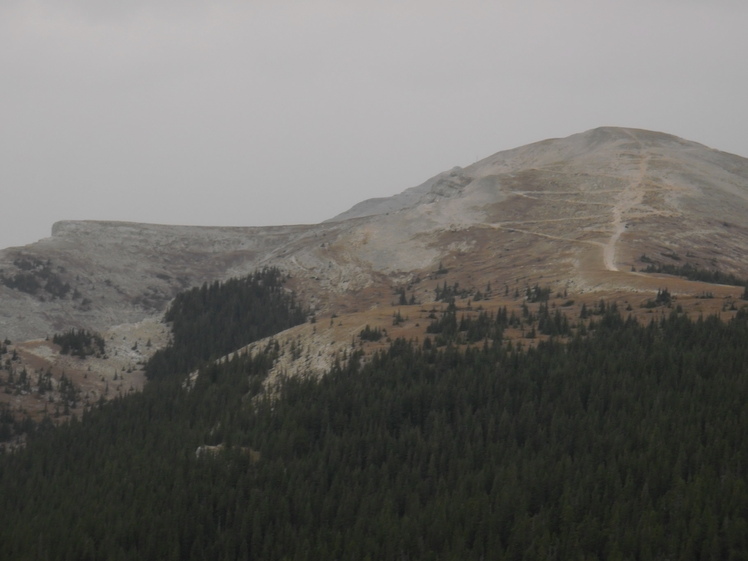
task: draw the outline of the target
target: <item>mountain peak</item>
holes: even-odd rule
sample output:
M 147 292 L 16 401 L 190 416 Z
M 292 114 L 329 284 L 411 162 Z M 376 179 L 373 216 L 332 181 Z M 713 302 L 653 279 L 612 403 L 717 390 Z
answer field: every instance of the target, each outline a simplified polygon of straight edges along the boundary
M 642 255 L 675 255 L 695 266 L 748 275 L 743 257 L 748 251 L 748 160 L 667 134 L 631 128 L 601 127 L 563 138 L 549 139 L 497 153 L 465 167 L 453 167 L 395 196 L 367 200 L 326 222 L 315 225 L 245 228 L 194 227 L 86 221 L 56 223 L 51 237 L 29 246 L 0 251 L 0 326 L 9 337 L 42 337 L 65 326 L 101 329 L 113 320 L 133 322 L 161 312 L 168 301 L 182 288 L 244 274 L 265 266 L 277 266 L 291 275 L 318 309 L 334 310 L 375 304 L 377 296 L 394 284 L 424 277 L 442 261 L 465 277 L 459 282 L 516 284 L 534 279 L 580 290 L 650 289 L 651 281 L 631 273 Z M 31 305 L 45 311 L 38 314 L 25 313 Z M 428 302 L 427 291 L 417 297 Z
M 594 173 L 602 167 L 621 166 L 624 160 L 632 161 L 640 154 L 646 153 L 681 160 L 687 157 L 693 159 L 693 151 L 700 152 L 701 160 L 708 160 L 720 153 L 704 146 L 669 134 L 633 128 L 603 126 L 563 138 L 552 138 L 493 154 L 464 168 L 457 166 L 433 177 L 421 184 L 390 197 L 368 199 L 327 221 L 334 222 L 363 217 L 387 214 L 458 196 L 473 182 L 503 174 L 513 174 L 532 169 L 559 169 L 564 168 L 573 173 Z M 724 162 L 717 162 L 717 167 L 729 165 Z

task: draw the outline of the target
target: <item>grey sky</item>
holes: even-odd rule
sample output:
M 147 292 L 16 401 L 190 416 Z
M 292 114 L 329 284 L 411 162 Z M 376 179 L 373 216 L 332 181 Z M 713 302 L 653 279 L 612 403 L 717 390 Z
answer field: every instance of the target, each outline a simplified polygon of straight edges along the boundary
M 25 244 L 48 235 L 53 222 L 64 219 L 92 219 L 211 225 L 259 225 L 320 222 L 367 198 L 395 194 L 457 164 L 463 166 L 495 152 L 551 137 L 560 137 L 604 125 L 630 126 L 663 131 L 748 157 L 748 64 L 748 2 L 651 0 L 479 1 L 402 0 L 398 2 L 175 0 L 99 1 L 1 0 L 0 9 L 0 247 Z

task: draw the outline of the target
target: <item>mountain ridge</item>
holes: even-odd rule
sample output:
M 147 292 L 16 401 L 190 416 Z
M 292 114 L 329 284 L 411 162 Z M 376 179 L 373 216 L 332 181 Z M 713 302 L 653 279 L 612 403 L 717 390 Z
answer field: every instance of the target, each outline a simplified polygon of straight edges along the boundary
M 161 313 L 167 303 L 179 290 L 206 282 L 240 276 L 264 266 L 277 266 L 294 277 L 296 286 L 318 312 L 338 312 L 351 307 L 351 295 L 359 294 L 360 305 L 374 305 L 364 293 L 399 286 L 427 273 L 441 262 L 473 271 L 474 283 L 540 277 L 575 290 L 638 289 L 643 283 L 629 272 L 641 255 L 649 253 L 690 254 L 693 265 L 748 275 L 742 256 L 748 245 L 748 160 L 671 135 L 639 129 L 601 127 L 559 139 L 548 139 L 488 156 L 463 168 L 454 167 L 394 196 L 367 200 L 320 224 L 259 227 L 178 226 L 102 221 L 61 221 L 54 224 L 51 237 L 23 247 L 0 250 L 1 299 L 0 329 L 13 339 L 43 337 L 66 327 L 102 329 L 116 322 L 136 322 Z M 58 285 L 69 287 L 64 294 L 46 291 Z M 481 266 L 480 259 L 495 259 L 491 267 Z M 31 283 L 24 293 L 22 281 Z
M 268 377 L 268 387 L 290 375 L 322 375 L 346 356 L 366 328 L 409 340 L 424 339 L 426 327 L 450 296 L 463 311 L 479 309 L 498 314 L 500 307 L 521 315 L 525 301 L 538 291 L 555 295 L 551 303 L 574 318 L 603 299 L 616 302 L 645 322 L 663 292 L 689 314 L 701 315 L 734 311 L 748 280 L 748 160 L 675 137 L 646 131 L 608 127 L 499 152 L 463 168 L 453 168 L 392 197 L 362 203 L 321 224 L 260 227 L 179 226 L 103 221 L 57 221 L 52 236 L 27 246 L 0 250 L 0 338 L 14 342 L 5 349 L 16 358 L 7 373 L 26 371 L 70 380 L 90 402 L 141 389 L 145 383 L 143 366 L 153 353 L 168 344 L 171 330 L 163 322 L 164 310 L 178 293 L 195 286 L 245 276 L 265 268 L 278 268 L 313 320 L 276 335 L 282 349 Z M 106 341 L 106 354 L 85 359 L 61 355 L 51 336 L 71 329 L 94 331 Z M 55 396 L 7 387 L 0 401 L 11 403 L 14 414 L 42 419 Z M 269 343 L 260 341 L 236 352 L 257 352 Z M 526 341 L 521 328 L 507 331 L 507 337 Z M 385 343 L 364 343 L 365 353 L 373 353 Z

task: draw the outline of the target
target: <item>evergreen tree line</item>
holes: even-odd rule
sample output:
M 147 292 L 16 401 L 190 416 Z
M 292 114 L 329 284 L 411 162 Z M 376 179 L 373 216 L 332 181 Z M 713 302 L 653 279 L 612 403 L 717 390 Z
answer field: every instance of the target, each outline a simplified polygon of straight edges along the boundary
M 61 354 L 69 354 L 83 358 L 94 354 L 103 355 L 105 351 L 105 342 L 103 338 L 100 334 L 82 329 L 80 330 L 73 329 L 53 336 L 52 342 L 60 346 L 60 350 Z
M 384 335 L 383 331 L 379 327 L 372 328 L 367 324 L 363 330 L 359 334 L 359 339 L 366 341 L 379 341 Z
M 268 336 L 305 321 L 306 313 L 302 306 L 296 302 L 293 293 L 283 288 L 284 277 L 277 268 L 267 268 L 246 277 L 211 283 L 178 294 L 165 315 L 166 322 L 171 322 L 172 340 L 166 348 L 156 352 L 147 365 L 146 372 L 149 379 L 172 375 L 182 375 L 196 369 L 201 364 L 225 355 L 254 341 Z
M 693 320 L 674 312 L 644 326 L 622 316 L 614 305 L 603 306 L 597 319 L 563 344 L 553 338 L 530 349 L 489 336 L 464 349 L 449 340 L 441 347 L 399 339 L 364 364 L 356 353 L 321 379 L 292 378 L 273 399 L 261 393 L 261 384 L 276 357 L 279 345 L 271 341 L 263 352 L 218 363 L 203 362 L 194 385 L 187 387 L 182 376 L 156 373 L 143 393 L 115 400 L 58 429 L 48 428 L 31 436 L 27 449 L 0 457 L 0 543 L 9 559 L 487 559 L 744 559 L 748 551 L 747 411 L 743 399 L 748 389 L 748 313 L 742 311 L 727 323 L 714 317 Z M 481 320 L 489 334 L 510 320 L 503 311 Z M 221 451 L 198 457 L 195 450 L 202 445 L 224 445 Z M 277 296 L 275 283 L 262 300 Z
M 537 333 L 550 336 L 569 336 L 572 332 L 572 327 L 566 315 L 556 308 L 552 313 L 547 302 L 541 302 L 536 313 L 531 312 L 529 306 L 523 302 L 521 319 L 513 310 L 510 314 L 505 306 L 500 308 L 495 313 L 482 310 L 475 314 L 463 315 L 458 319 L 458 309 L 454 302 L 450 302 L 439 319 L 432 313 L 433 319 L 426 329 L 426 333 L 435 335 L 433 343 L 439 347 L 449 343 L 462 344 L 484 341 L 498 342 L 502 341 L 505 329 L 509 327 L 519 328 L 526 325 L 530 328 L 526 336 L 533 339 Z M 577 327 L 586 329 L 586 325 L 580 321 Z M 430 336 L 424 343 L 432 345 Z
M 748 299 L 748 280 L 737 276 L 733 274 L 720 271 L 716 269 L 711 270 L 703 269 L 688 263 L 683 265 L 665 264 L 654 262 L 647 258 L 645 262 L 649 263 L 643 271 L 647 273 L 663 273 L 681 277 L 691 280 L 716 284 L 720 284 L 745 287 L 746 289 L 743 295 L 743 299 Z

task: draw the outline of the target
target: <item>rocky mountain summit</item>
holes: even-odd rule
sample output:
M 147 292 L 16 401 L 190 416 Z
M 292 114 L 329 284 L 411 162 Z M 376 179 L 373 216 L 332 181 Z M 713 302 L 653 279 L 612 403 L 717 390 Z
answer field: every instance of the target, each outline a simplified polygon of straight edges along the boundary
M 263 266 L 275 266 L 291 275 L 291 284 L 318 314 L 362 311 L 391 298 L 392 291 L 407 285 L 419 302 L 433 300 L 433 287 L 418 282 L 440 267 L 459 272 L 464 287 L 542 283 L 574 292 L 617 290 L 654 290 L 657 282 L 635 271 L 649 255 L 666 264 L 683 264 L 748 276 L 744 259 L 748 245 L 748 160 L 662 133 L 609 127 L 500 152 L 464 168 L 453 168 L 393 197 L 365 201 L 322 224 L 247 228 L 196 227 L 89 221 L 55 223 L 51 236 L 29 246 L 0 250 L 0 335 L 15 340 L 41 338 L 71 327 L 99 330 L 159 317 L 172 297 L 183 288 L 246 274 Z

